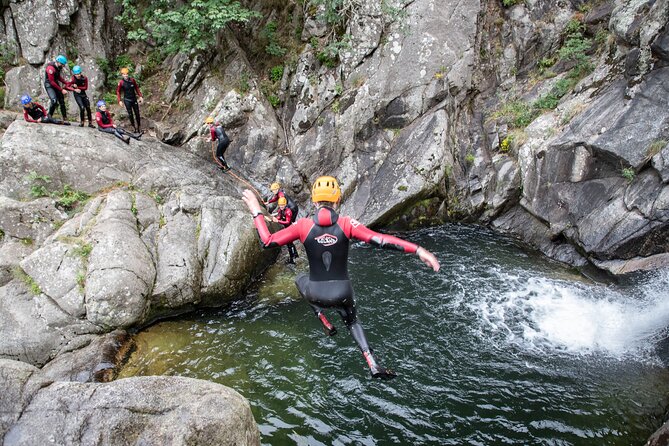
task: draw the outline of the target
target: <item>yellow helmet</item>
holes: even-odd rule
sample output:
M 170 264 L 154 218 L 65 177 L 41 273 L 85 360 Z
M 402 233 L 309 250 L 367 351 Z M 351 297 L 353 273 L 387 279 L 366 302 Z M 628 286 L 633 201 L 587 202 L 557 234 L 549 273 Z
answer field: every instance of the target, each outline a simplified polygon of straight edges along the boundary
M 206 125 L 207 124 L 211 124 L 214 123 L 214 118 L 212 117 L 207 117 L 205 120 Z
M 129 74 L 129 69 L 126 67 L 124 67 L 120 69 L 120 73 L 123 75 Z
M 316 203 L 322 201 L 334 203 L 340 202 L 341 194 L 341 190 L 337 181 L 333 176 L 322 176 L 317 178 L 312 187 L 312 202 Z
M 274 193 L 276 193 L 281 187 L 280 183 L 276 182 L 275 182 L 270 185 L 270 190 Z
M 287 199 L 284 197 L 280 197 L 278 200 L 278 205 L 280 206 L 287 205 Z

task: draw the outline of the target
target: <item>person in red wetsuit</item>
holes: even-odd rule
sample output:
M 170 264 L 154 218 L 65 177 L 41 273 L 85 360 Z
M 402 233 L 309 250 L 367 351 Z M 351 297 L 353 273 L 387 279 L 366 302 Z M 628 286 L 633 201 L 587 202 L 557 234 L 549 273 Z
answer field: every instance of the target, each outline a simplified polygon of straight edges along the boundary
M 64 96 L 69 91 L 65 88 L 69 85 L 67 80 L 64 79 L 61 72 L 63 67 L 67 64 L 66 56 L 60 55 L 54 60 L 46 65 L 44 85 L 51 102 L 48 112 L 48 115 L 51 119 L 55 110 L 59 104 L 64 121 L 67 121 L 67 114 Z M 63 86 L 60 85 L 62 82 Z
M 48 123 L 55 124 L 70 125 L 70 123 L 49 117 L 44 107 L 38 103 L 33 101 L 31 97 L 26 94 L 21 97 L 21 101 L 23 105 L 23 112 L 25 121 L 33 123 Z
M 357 318 L 352 286 L 348 274 L 348 254 L 350 240 L 356 239 L 381 248 L 397 250 L 418 255 L 421 260 L 435 271 L 439 270 L 439 263 L 435 256 L 425 249 L 414 244 L 396 237 L 372 231 L 351 217 L 339 215 L 336 210 L 341 198 L 341 192 L 336 179 L 329 176 L 317 178 L 312 188 L 312 200 L 318 208 L 312 218 L 301 218 L 294 224 L 273 234 L 268 231 L 258 200 L 250 190 L 243 191 L 243 199 L 253 215 L 253 220 L 265 248 L 269 248 L 285 245 L 299 239 L 304 245 L 309 263 L 309 274 L 300 274 L 296 279 L 296 285 L 300 293 L 309 303 L 329 335 L 335 334 L 336 330 L 323 313 L 324 309 L 335 309 L 340 315 L 360 349 L 370 369 L 372 377 L 390 380 L 396 376 L 394 372 L 381 366 L 374 356 L 368 344 L 363 328 Z
M 129 69 L 124 67 L 120 69 L 121 78 L 116 89 L 118 104 L 122 106 L 124 105 L 129 116 L 130 122 L 136 133 L 141 135 L 141 120 L 139 108 L 139 104 L 143 104 L 143 97 L 136 80 L 129 76 Z M 121 94 L 123 91 L 123 101 L 121 98 Z
M 89 123 L 88 126 L 92 128 L 96 127 L 92 124 L 92 116 L 89 99 L 87 95 L 88 85 L 88 78 L 82 73 L 81 66 L 77 65 L 72 68 L 72 73 L 73 75 L 69 83 L 69 87 L 73 92 L 74 97 L 80 111 L 80 127 L 84 126 L 85 111 L 87 114 Z
M 294 219 L 292 211 L 287 205 L 287 200 L 284 196 L 278 199 L 278 210 L 276 216 L 277 217 L 273 217 L 273 221 L 281 225 L 286 228 L 293 224 Z M 291 264 L 295 263 L 294 259 L 298 257 L 297 249 L 293 243 L 291 242 L 286 244 L 289 254 L 289 259 L 287 263 Z
M 271 212 L 273 210 L 268 206 L 276 202 L 281 198 L 285 198 L 287 201 L 287 207 L 291 210 L 292 214 L 292 222 L 296 221 L 299 210 L 299 208 L 293 199 L 287 195 L 285 193 L 280 183 L 275 182 L 270 185 L 270 190 L 272 194 L 264 203 Z
M 101 100 L 96 103 L 97 108 L 96 113 L 96 122 L 98 126 L 98 130 L 103 132 L 112 134 L 127 144 L 129 144 L 131 137 L 137 140 L 140 140 L 141 135 L 136 135 L 126 131 L 114 124 L 111 115 L 107 109 L 106 101 Z

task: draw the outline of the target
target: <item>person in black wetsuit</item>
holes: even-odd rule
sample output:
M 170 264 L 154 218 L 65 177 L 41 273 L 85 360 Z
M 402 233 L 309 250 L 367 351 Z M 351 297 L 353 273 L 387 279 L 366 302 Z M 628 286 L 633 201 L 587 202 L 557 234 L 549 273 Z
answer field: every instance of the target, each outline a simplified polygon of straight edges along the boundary
M 143 96 L 135 79 L 129 76 L 129 69 L 124 67 L 120 71 L 122 77 L 117 86 L 117 90 L 116 91 L 118 104 L 122 106 L 124 105 L 128 114 L 130 122 L 133 128 L 135 133 L 142 135 L 141 126 L 141 120 L 139 108 L 139 104 L 143 104 Z M 123 92 L 123 100 L 121 100 L 121 92 Z
M 92 116 L 89 99 L 87 95 L 88 83 L 88 78 L 82 74 L 81 66 L 77 65 L 72 68 L 72 73 L 73 75 L 69 83 L 70 87 L 69 87 L 73 92 L 74 97 L 80 111 L 80 127 L 84 127 L 85 117 L 85 112 L 87 113 L 88 121 L 89 122 L 88 127 L 95 128 L 92 121 Z
M 129 144 L 131 137 L 139 141 L 142 136 L 128 132 L 114 124 L 111 115 L 107 109 L 107 103 L 103 100 L 99 100 L 96 105 L 97 106 L 96 113 L 96 123 L 97 121 L 99 131 L 112 134 L 127 144 Z
M 44 85 L 51 102 L 48 112 L 48 117 L 52 118 L 55 110 L 59 105 L 63 118 L 63 120 L 67 122 L 67 114 L 64 96 L 69 91 L 65 88 L 70 84 L 62 77 L 62 69 L 67 62 L 67 58 L 62 55 L 58 55 L 55 60 L 46 65 Z M 60 85 L 62 82 L 63 86 Z
M 278 210 L 276 216 L 272 220 L 277 223 L 281 225 L 285 228 L 289 227 L 295 220 L 292 210 L 287 206 L 287 201 L 286 197 L 280 197 L 278 200 Z M 287 263 L 291 264 L 295 263 L 294 259 L 299 257 L 295 245 L 291 242 L 286 244 L 289 254 L 289 259 Z
M 44 107 L 38 103 L 33 101 L 31 97 L 26 94 L 21 97 L 21 101 L 23 105 L 24 120 L 33 123 L 47 123 L 63 125 L 70 125 L 70 123 L 49 117 Z
M 337 331 L 324 314 L 324 309 L 335 309 L 340 315 L 360 349 L 370 369 L 373 378 L 391 379 L 397 376 L 394 372 L 381 366 L 374 356 L 368 343 L 362 326 L 357 318 L 356 309 L 352 288 L 347 269 L 349 242 L 354 238 L 379 247 L 417 254 L 421 260 L 435 271 L 439 271 L 439 262 L 433 254 L 421 247 L 393 236 L 374 232 L 349 216 L 340 216 L 336 210 L 342 195 L 335 177 L 324 176 L 317 179 L 312 188 L 312 200 L 317 206 L 316 214 L 311 218 L 301 218 L 294 224 L 273 234 L 267 229 L 261 206 L 253 192 L 246 189 L 243 193 L 243 199 L 254 217 L 253 221 L 266 248 L 285 245 L 298 239 L 302 241 L 306 251 L 309 263 L 309 274 L 300 274 L 296 279 L 296 285 L 300 293 L 309 303 L 329 335 L 334 335 Z
M 224 173 L 231 169 L 224 157 L 225 152 L 230 144 L 230 140 L 221 124 L 213 121 L 215 120 L 211 117 L 207 117 L 204 122 L 210 126 L 210 134 L 212 146 L 212 154 L 215 162 Z M 214 145 L 216 142 L 216 149 L 214 155 Z

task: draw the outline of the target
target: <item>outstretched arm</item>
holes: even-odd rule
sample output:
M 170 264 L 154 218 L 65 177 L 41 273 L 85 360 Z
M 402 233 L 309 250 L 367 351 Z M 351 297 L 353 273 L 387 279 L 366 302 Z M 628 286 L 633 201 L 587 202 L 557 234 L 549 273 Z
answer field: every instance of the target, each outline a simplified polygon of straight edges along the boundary
M 268 230 L 261 207 L 254 193 L 247 189 L 244 190 L 242 198 L 253 215 L 253 220 L 265 248 L 270 248 L 278 246 L 282 246 L 299 239 L 300 235 L 299 229 L 297 225 L 292 225 L 273 234 Z
M 386 249 L 392 249 L 410 253 L 415 253 L 427 266 L 431 267 L 434 271 L 438 271 L 440 267 L 439 263 L 435 256 L 429 251 L 415 244 L 391 235 L 378 233 L 370 229 L 353 219 L 350 220 L 351 230 L 351 236 L 364 242 Z

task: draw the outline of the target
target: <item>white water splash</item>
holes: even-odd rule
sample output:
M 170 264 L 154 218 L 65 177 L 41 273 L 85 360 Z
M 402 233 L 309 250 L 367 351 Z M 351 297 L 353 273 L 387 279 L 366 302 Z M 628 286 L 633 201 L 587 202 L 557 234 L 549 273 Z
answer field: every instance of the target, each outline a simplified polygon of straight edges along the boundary
M 541 277 L 525 277 L 498 272 L 496 277 L 506 285 L 504 290 L 482 290 L 477 301 L 469 307 L 479 315 L 481 323 L 480 332 L 489 336 L 493 332 L 504 337 L 506 341 L 520 344 L 526 348 L 555 349 L 576 353 L 600 352 L 617 357 L 632 353 L 637 354 L 651 351 L 655 342 L 669 326 L 669 271 L 662 271 L 646 278 L 639 285 L 627 288 L 571 282 Z

